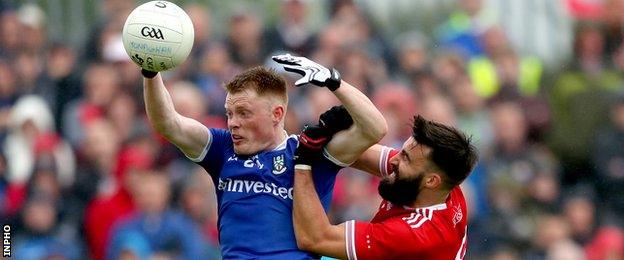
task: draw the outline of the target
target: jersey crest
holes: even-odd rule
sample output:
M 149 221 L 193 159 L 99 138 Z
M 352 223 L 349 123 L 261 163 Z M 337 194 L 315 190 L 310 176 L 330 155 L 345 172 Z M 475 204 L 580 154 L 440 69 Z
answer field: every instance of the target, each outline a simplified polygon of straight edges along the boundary
M 461 209 L 462 208 L 458 205 L 453 208 L 454 212 L 453 221 L 453 225 L 455 226 L 462 220 L 463 216 Z
M 285 159 L 284 154 L 279 154 L 281 155 L 275 156 L 273 158 L 273 168 L 272 173 L 276 175 L 279 175 L 285 172 L 287 168 L 285 165 Z

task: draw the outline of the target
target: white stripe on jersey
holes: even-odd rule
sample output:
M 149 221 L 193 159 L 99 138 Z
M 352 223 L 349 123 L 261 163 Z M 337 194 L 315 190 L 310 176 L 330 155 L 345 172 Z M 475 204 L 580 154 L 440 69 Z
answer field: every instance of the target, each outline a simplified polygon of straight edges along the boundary
M 416 216 L 416 212 L 412 212 L 409 217 L 404 217 L 401 219 L 408 221 L 414 219 Z
M 460 247 L 456 255 L 455 260 L 461 260 L 465 257 L 466 249 L 467 228 L 467 226 L 466 225 L 465 232 L 465 233 L 462 239 L 462 242 Z
M 418 228 L 423 225 L 426 221 L 430 221 L 432 219 L 434 210 L 430 209 L 415 209 L 416 212 L 411 215 L 407 218 L 403 218 L 406 222 L 408 224 L 413 228 Z
M 355 222 L 354 220 L 350 220 L 345 223 L 345 243 L 347 256 L 349 260 L 357 260 L 357 257 L 355 245 Z

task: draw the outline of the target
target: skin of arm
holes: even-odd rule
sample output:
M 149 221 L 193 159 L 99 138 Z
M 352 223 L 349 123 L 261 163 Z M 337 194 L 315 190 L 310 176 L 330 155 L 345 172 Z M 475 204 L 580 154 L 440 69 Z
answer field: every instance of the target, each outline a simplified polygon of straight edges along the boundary
M 353 163 L 365 151 L 372 145 L 381 140 L 388 130 L 387 124 L 382 114 L 365 95 L 356 88 L 342 80 L 340 87 L 333 92 L 347 110 L 353 119 L 353 125 L 347 130 L 336 133 L 326 147 L 328 153 L 341 162 L 346 163 Z
M 362 153 L 360 156 L 350 167 L 366 172 L 377 177 L 381 177 L 379 161 L 380 155 L 382 151 L 383 145 L 375 144 Z
M 293 219 L 294 229 L 297 240 L 297 245 L 300 249 L 339 259 L 347 259 L 345 243 L 345 224 L 335 225 L 330 224 L 329 220 L 321 204 L 315 189 L 311 170 L 295 169 L 294 185 L 293 192 L 294 199 L 293 212 Z
M 151 124 L 158 133 L 162 135 L 169 141 L 175 145 L 190 158 L 196 158 L 201 154 L 211 136 L 205 125 L 193 119 L 183 116 L 176 112 L 170 95 L 163 82 L 160 73 L 153 78 L 144 78 L 143 84 L 144 86 L 144 98 L 147 115 Z

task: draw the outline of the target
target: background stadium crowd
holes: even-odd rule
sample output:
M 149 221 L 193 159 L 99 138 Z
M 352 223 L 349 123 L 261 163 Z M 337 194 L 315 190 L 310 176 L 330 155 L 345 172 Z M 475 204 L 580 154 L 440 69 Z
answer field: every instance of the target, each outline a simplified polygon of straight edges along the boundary
M 624 120 L 624 0 L 585 1 L 581 0 L 516 1 L 476 0 L 453 1 L 450 12 L 431 13 L 442 21 L 426 29 L 418 26 L 380 26 L 372 19 L 386 1 L 324 1 L 323 21 L 311 27 L 307 16 L 315 1 L 285 0 L 277 2 L 277 16 L 267 20 L 259 9 L 241 8 L 216 16 L 211 6 L 201 2 L 183 5 L 195 25 L 195 41 L 191 55 L 184 65 L 163 74 L 178 112 L 212 127 L 225 128 L 223 83 L 242 70 L 259 65 L 277 68 L 269 59 L 274 53 L 289 52 L 303 55 L 340 71 L 344 80 L 363 90 L 383 113 L 391 129 L 381 143 L 398 148 L 411 132 L 410 121 L 415 114 L 458 127 L 473 136 L 480 153 L 480 163 L 462 186 L 469 202 L 468 259 L 624 259 Z M 3 224 L 13 224 L 13 255 L 21 259 L 42 259 L 46 257 L 103 259 L 107 256 L 170 256 L 176 252 L 188 258 L 205 257 L 218 258 L 218 251 L 214 187 L 208 174 L 151 129 L 143 108 L 141 72 L 125 53 L 119 36 L 126 16 L 138 3 L 122 0 L 99 0 L 99 14 L 85 41 L 77 45 L 49 36 L 45 8 L 2 0 L 0 16 L 0 214 Z M 356 170 L 344 169 L 336 182 L 330 217 L 335 224 L 352 219 L 369 220 L 381 201 L 376 192 L 378 180 Z M 315 122 L 319 114 L 339 102 L 328 90 L 312 87 L 290 88 L 286 128 L 290 134 L 297 134 L 304 124 Z M 293 77 L 284 73 L 292 85 Z M 408 3 L 417 7 L 419 0 Z

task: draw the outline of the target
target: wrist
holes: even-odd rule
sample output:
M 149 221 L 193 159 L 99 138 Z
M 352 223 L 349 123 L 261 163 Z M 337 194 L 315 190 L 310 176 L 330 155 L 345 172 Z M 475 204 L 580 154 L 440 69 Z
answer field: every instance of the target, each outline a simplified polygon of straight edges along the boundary
M 304 170 L 311 171 L 311 169 L 312 169 L 310 165 L 301 163 L 296 163 L 294 169 L 297 170 Z

